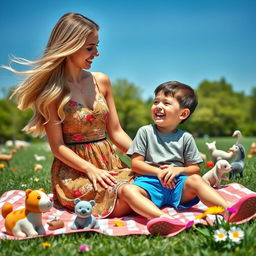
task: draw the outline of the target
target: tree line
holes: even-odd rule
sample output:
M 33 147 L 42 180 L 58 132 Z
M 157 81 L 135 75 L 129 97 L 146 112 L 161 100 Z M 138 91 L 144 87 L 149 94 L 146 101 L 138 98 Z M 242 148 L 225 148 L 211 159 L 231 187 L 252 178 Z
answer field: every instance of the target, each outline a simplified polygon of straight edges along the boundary
M 230 84 L 223 78 L 218 81 L 211 81 L 205 80 L 201 82 L 195 90 L 197 94 L 199 102 L 198 106 L 193 115 L 179 128 L 187 130 L 196 136 L 230 136 L 234 130 L 241 130 L 244 135 L 249 136 L 256 136 L 256 87 L 252 88 L 250 95 L 246 95 L 242 92 L 235 92 Z M 119 118 L 123 128 L 133 139 L 139 127 L 151 123 L 150 109 L 154 98 L 142 99 L 142 91 L 139 87 L 125 79 L 118 79 L 113 84 L 113 93 Z M 18 110 L 14 102 L 13 102 L 6 97 L 0 100 L 0 144 L 9 139 L 15 139 L 32 140 L 33 138 L 22 131 L 22 129 L 26 124 L 33 114 L 31 110 L 22 111 Z

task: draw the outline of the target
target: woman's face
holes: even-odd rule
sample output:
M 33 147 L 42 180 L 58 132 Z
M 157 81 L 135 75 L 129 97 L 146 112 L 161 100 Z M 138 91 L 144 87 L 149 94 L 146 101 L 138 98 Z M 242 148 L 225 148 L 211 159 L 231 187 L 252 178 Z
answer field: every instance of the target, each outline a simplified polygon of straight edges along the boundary
M 99 54 L 97 48 L 99 42 L 98 37 L 98 31 L 95 30 L 90 34 L 84 44 L 79 50 L 67 57 L 67 61 L 73 66 L 74 66 L 80 69 L 90 69 L 93 61 L 94 57 L 99 56 Z

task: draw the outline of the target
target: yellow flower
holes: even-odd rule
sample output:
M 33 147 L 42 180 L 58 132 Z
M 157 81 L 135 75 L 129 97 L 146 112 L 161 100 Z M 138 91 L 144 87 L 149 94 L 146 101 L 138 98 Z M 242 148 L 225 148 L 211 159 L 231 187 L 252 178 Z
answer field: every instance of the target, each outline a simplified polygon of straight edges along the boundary
M 42 165 L 40 164 L 35 164 L 34 167 L 34 171 L 39 171 L 43 169 Z
M 252 158 L 252 154 L 248 154 L 247 156 L 248 158 Z
M 203 213 L 208 214 L 218 214 L 224 212 L 224 208 L 223 208 L 219 206 L 213 206 L 211 207 L 210 207 Z
M 34 181 L 37 182 L 39 181 L 39 178 L 34 178 Z
M 120 226 L 125 226 L 125 224 L 123 222 L 119 221 L 114 221 L 114 225 L 119 227 Z
M 51 244 L 47 242 L 43 243 L 40 245 L 45 248 L 47 248 L 51 246 Z
M 4 164 L 0 164 L 0 169 L 4 168 L 6 166 Z
M 204 219 L 202 218 L 206 217 L 206 213 L 205 212 L 195 217 L 195 219 Z

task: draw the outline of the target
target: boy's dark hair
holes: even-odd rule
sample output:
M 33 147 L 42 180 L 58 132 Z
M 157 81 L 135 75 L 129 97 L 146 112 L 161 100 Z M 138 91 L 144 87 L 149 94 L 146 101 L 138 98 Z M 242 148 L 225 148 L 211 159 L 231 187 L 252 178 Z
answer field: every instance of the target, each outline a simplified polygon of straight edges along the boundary
M 177 99 L 182 109 L 183 108 L 187 108 L 190 110 L 190 114 L 186 119 L 181 122 L 182 123 L 189 118 L 189 117 L 194 111 L 198 103 L 198 100 L 196 95 L 193 89 L 189 86 L 185 84 L 181 83 L 177 81 L 170 81 L 161 84 L 156 88 L 154 92 L 156 97 L 160 91 L 164 91 L 163 92 L 165 96 L 170 95 Z

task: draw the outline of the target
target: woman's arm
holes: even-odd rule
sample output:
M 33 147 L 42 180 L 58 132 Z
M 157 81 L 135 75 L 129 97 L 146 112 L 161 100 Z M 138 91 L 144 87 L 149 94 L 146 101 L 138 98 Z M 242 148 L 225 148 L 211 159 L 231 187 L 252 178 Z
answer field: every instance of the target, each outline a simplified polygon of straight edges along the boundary
M 108 105 L 109 111 L 109 116 L 107 122 L 107 129 L 108 135 L 110 139 L 117 147 L 117 148 L 123 152 L 127 151 L 131 145 L 132 141 L 131 139 L 125 132 L 122 128 L 120 124 L 116 109 L 112 92 L 112 89 L 111 84 L 109 79 L 105 74 L 101 73 L 94 73 L 95 77 L 100 88 L 101 93 L 103 94 L 105 98 Z
M 45 125 L 45 129 L 51 149 L 56 158 L 57 158 L 69 166 L 77 170 L 86 174 L 91 181 L 93 185 L 95 190 L 97 191 L 97 182 L 101 184 L 105 189 L 109 185 L 113 186 L 116 181 L 112 175 L 106 171 L 98 168 L 89 162 L 78 156 L 75 152 L 70 149 L 64 144 L 62 131 L 60 121 L 57 114 L 57 103 L 52 103 L 49 110 L 50 112 L 50 118 L 49 122 Z

